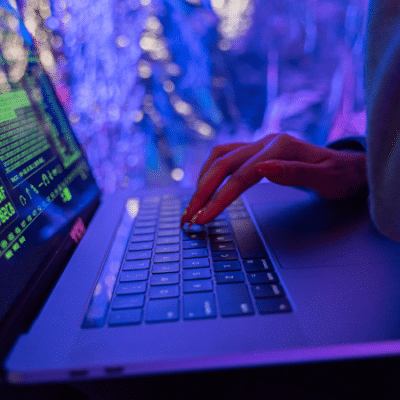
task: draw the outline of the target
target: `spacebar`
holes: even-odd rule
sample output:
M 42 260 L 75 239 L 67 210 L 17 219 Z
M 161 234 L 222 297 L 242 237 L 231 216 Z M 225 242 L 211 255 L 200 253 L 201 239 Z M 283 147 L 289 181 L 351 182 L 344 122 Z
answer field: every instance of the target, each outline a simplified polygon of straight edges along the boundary
M 251 219 L 232 219 L 231 222 L 232 226 L 237 242 L 240 254 L 243 259 L 268 257 L 267 253 L 256 229 Z

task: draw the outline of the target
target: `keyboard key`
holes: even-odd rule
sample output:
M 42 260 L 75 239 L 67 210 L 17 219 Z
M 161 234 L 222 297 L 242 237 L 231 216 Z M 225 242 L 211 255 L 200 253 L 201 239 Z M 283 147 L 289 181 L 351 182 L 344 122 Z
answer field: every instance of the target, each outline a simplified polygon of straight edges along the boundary
M 179 244 L 168 244 L 166 245 L 157 245 L 155 248 L 155 253 L 168 253 L 179 252 Z
M 247 218 L 249 218 L 249 216 L 243 203 L 239 205 L 239 204 L 228 208 L 227 210 L 229 217 L 232 213 L 236 213 L 241 212 L 245 214 L 246 214 Z
M 162 204 L 161 208 L 160 209 L 161 213 L 163 211 L 170 211 L 181 210 L 182 206 L 180 201 L 178 201 L 174 203 L 168 203 Z
M 211 277 L 211 273 L 209 268 L 200 268 L 196 269 L 187 269 L 182 271 L 182 279 L 185 280 L 204 279 L 212 278 Z
M 183 230 L 186 233 L 191 234 L 189 233 L 194 233 L 205 232 L 205 227 L 200 225 L 192 225 L 191 227 L 187 226 L 184 227 Z
M 208 231 L 209 235 L 219 235 L 228 234 L 232 231 L 229 230 L 231 229 L 227 227 L 223 227 L 219 228 L 209 228 Z
M 141 294 L 146 292 L 147 284 L 147 282 L 129 282 L 125 283 L 119 283 L 117 287 L 116 292 L 117 295 L 130 294 Z
M 154 257 L 154 262 L 157 263 L 171 262 L 175 262 L 179 261 L 179 252 L 175 253 L 170 253 L 156 254 Z
M 148 219 L 153 219 L 158 217 L 158 210 L 156 209 L 152 209 L 148 208 L 150 209 L 145 209 L 141 210 L 137 216 L 137 219 L 144 220 L 147 218 Z
M 149 227 L 147 228 L 134 228 L 133 233 L 135 235 L 140 235 L 151 234 L 155 233 L 156 229 L 155 227 Z
M 258 233 L 251 219 L 235 219 L 231 221 L 231 222 L 234 233 L 237 240 L 236 243 L 238 247 L 240 253 L 243 259 L 268 258 L 268 255 L 266 251 Z
M 247 315 L 254 314 L 254 310 L 251 301 L 248 289 L 246 284 L 233 284 L 229 285 L 217 285 L 217 296 L 221 313 L 222 316 L 226 316 Z
M 184 259 L 182 263 L 183 265 L 183 269 L 194 268 L 208 267 L 210 266 L 208 258 L 196 258 L 194 259 Z
M 179 285 L 167 285 L 165 286 L 158 286 L 150 287 L 149 292 L 149 298 L 152 299 L 164 298 L 179 297 Z
M 233 237 L 230 235 L 220 235 L 214 236 L 210 236 L 210 243 L 216 243 L 229 242 L 233 241 Z
M 259 312 L 261 314 L 276 313 L 289 312 L 293 311 L 287 299 L 283 297 L 279 297 L 281 298 L 274 298 L 262 299 L 256 300 L 256 305 Z
M 202 248 L 206 248 L 207 246 L 207 242 L 204 240 L 187 240 L 189 241 L 184 241 L 182 244 L 183 249 L 187 249 Z
M 158 237 L 157 240 L 157 245 L 170 244 L 175 244 L 179 243 L 179 236 L 167 236 L 163 237 Z
M 237 211 L 229 211 L 228 213 L 231 220 L 234 219 L 240 219 L 249 218 L 247 211 L 240 210 L 238 207 Z
M 131 243 L 128 245 L 128 251 L 136 251 L 147 250 L 151 250 L 153 246 L 153 242 L 147 241 L 149 242 L 145 242 Z
M 160 203 L 161 199 L 159 196 L 155 196 L 149 196 L 143 199 L 141 205 L 141 207 L 155 207 Z
M 243 260 L 243 264 L 244 268 L 248 273 L 253 272 L 258 272 L 274 270 L 271 261 L 268 259 L 264 258 L 262 259 L 251 259 Z
M 151 259 L 151 255 L 152 251 L 150 250 L 145 250 L 143 251 L 136 251 L 128 252 L 126 255 L 125 259 L 128 261 L 146 259 Z
M 228 207 L 231 208 L 239 206 L 243 206 L 243 202 L 241 198 L 240 197 L 238 198 L 232 202 L 230 206 Z
M 148 279 L 148 270 L 139 270 L 135 271 L 122 271 L 120 275 L 119 282 L 123 282 L 143 281 Z
M 181 200 L 178 196 L 174 195 L 166 195 L 164 196 L 163 197 L 163 201 L 161 205 L 161 208 L 176 207 L 180 207 L 181 205 Z
M 178 284 L 179 282 L 179 273 L 170 273 L 168 274 L 164 274 L 152 275 L 150 279 L 150 284 L 153 286 L 157 285 L 161 285 Z
M 184 259 L 193 258 L 200 258 L 208 256 L 208 250 L 205 248 L 201 248 L 199 249 L 192 249 L 184 250 L 182 251 L 183 257 Z
M 142 294 L 139 294 L 135 295 L 130 295 L 116 296 L 113 303 L 112 309 L 123 309 L 136 308 L 140 308 L 144 306 L 144 302 L 145 296 Z
M 214 252 L 221 252 L 233 250 L 236 250 L 236 248 L 233 242 L 226 242 L 222 243 L 212 243 L 211 246 L 211 251 Z
M 180 210 L 181 208 L 181 204 L 180 200 L 177 199 L 176 201 L 164 203 L 162 204 L 160 209 L 161 211 L 172 210 Z
M 281 285 L 279 284 L 272 284 L 274 285 L 266 284 L 260 284 L 262 285 L 251 286 L 251 290 L 255 298 L 259 298 L 276 297 L 284 296 L 284 291 Z
M 125 261 L 122 267 L 123 272 L 124 271 L 133 270 L 148 269 L 150 265 L 150 261 L 148 258 L 147 260 L 127 261 Z
M 219 261 L 232 260 L 236 260 L 238 259 L 238 255 L 236 251 L 227 251 L 223 252 L 212 252 L 212 258 L 214 262 Z
M 206 233 L 204 232 L 191 232 L 191 233 L 184 232 L 183 231 L 182 236 L 183 241 L 192 240 L 205 240 L 206 238 Z
M 278 283 L 279 279 L 275 272 L 271 271 L 272 272 L 259 272 L 251 273 L 247 274 L 248 280 L 251 285 L 255 284 L 274 283 Z
M 227 221 L 224 219 L 220 219 L 222 220 L 216 220 L 212 221 L 209 223 L 207 225 L 208 228 L 214 228 L 223 227 L 227 227 L 228 225 Z
M 180 216 L 181 213 L 179 209 L 175 209 L 171 210 L 164 210 L 159 213 L 160 217 L 165 217 Z
M 179 272 L 179 262 L 172 262 L 168 263 L 158 263 L 154 264 L 152 269 L 152 273 L 158 274 L 159 273 L 172 273 Z
M 216 307 L 214 295 L 213 293 L 194 293 L 190 294 L 184 295 L 183 301 L 184 319 L 188 320 L 193 319 L 212 318 L 216 318 Z
M 138 222 L 144 222 L 151 221 L 149 222 L 157 221 L 157 214 L 155 211 L 154 215 L 144 215 L 138 214 L 135 221 L 136 221 L 135 225 L 135 227 Z
M 219 216 L 215 217 L 213 221 L 227 221 L 227 215 L 225 211 L 223 211 Z
M 154 234 L 147 234 L 145 235 L 132 235 L 130 239 L 131 242 L 134 243 L 139 242 L 143 242 L 154 241 Z
M 215 273 L 215 279 L 218 284 L 223 284 L 240 282 L 244 282 L 245 280 L 243 272 L 239 271 L 231 271 L 233 272 L 228 272 L 222 273 L 224 272 Z
M 172 229 L 160 230 L 158 231 L 158 235 L 159 237 L 170 236 L 175 236 L 179 235 L 180 231 L 180 229 L 178 228 L 176 229 Z
M 164 299 L 150 300 L 147 305 L 146 316 L 145 318 L 146 322 L 154 322 L 171 321 L 175 321 L 179 319 L 179 299 L 174 298 L 172 299 Z
M 157 220 L 153 218 L 154 219 L 149 219 L 140 221 L 136 221 L 135 224 L 135 228 L 144 228 L 155 227 L 157 224 Z
M 213 268 L 215 272 L 234 271 L 239 271 L 241 270 L 241 266 L 239 261 L 235 260 L 231 261 L 227 261 L 217 262 L 213 262 Z
M 213 290 L 213 286 L 212 281 L 208 279 L 209 280 L 199 280 L 187 281 L 183 281 L 183 292 L 185 293 L 200 292 L 212 291 Z
M 180 217 L 178 216 L 174 216 L 172 217 L 161 217 L 159 220 L 160 223 L 172 223 L 176 222 L 180 223 Z
M 159 225 L 159 229 L 174 229 L 179 228 L 180 224 L 179 220 L 178 222 L 160 223 Z
M 128 310 L 112 311 L 110 314 L 108 322 L 109 327 L 110 326 L 118 326 L 125 325 L 138 324 L 141 322 L 142 316 L 142 310 L 140 309 L 130 309 Z

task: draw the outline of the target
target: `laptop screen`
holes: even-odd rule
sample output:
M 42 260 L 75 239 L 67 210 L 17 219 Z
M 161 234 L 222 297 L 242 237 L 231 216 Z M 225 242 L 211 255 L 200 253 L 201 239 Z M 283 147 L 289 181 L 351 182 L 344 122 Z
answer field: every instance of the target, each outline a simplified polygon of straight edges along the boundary
M 4 318 L 45 263 L 54 255 L 60 243 L 70 232 L 79 214 L 98 196 L 99 192 L 84 155 L 72 131 L 68 121 L 51 83 L 40 63 L 28 33 L 18 17 L 18 13 L 5 0 L 0 0 L 0 321 L 4 322 Z

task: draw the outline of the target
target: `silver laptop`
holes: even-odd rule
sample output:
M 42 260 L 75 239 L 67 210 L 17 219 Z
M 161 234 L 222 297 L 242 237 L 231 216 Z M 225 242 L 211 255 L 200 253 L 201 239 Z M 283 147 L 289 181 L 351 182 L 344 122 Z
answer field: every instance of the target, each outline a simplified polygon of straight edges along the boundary
M 192 192 L 178 187 L 158 189 L 133 188 L 111 195 L 100 195 L 83 152 L 74 135 L 49 79 L 40 66 L 29 36 L 21 22 L 7 25 L 7 18 L 18 18 L 15 10 L 1 3 L 0 14 L 1 45 L 0 60 L 0 352 L 3 378 L 14 384 L 69 381 L 231 368 L 398 355 L 400 348 L 400 245 L 380 235 L 372 224 L 364 200 L 333 202 L 322 200 L 310 192 L 264 183 L 254 186 L 207 226 L 180 230 L 180 216 Z M 13 57 L 11 41 L 25 57 Z

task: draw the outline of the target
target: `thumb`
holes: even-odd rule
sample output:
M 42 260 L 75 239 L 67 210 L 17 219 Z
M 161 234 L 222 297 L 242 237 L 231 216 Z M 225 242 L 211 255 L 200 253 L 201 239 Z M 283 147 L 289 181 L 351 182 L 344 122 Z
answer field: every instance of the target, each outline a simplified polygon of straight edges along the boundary
M 255 167 L 257 172 L 271 181 L 278 184 L 286 186 L 305 186 L 314 189 L 318 191 L 324 184 L 324 176 L 326 175 L 322 166 L 312 163 L 293 161 L 277 161 L 273 160 L 257 164 Z

